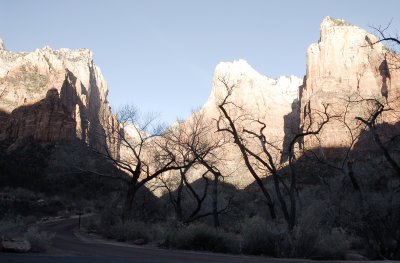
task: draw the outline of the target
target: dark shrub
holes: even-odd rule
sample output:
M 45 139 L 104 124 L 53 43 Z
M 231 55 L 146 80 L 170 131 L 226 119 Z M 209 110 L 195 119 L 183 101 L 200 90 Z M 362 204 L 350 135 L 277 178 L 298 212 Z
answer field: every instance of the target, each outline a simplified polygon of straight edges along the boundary
M 242 247 L 242 252 L 247 254 L 260 255 L 262 254 L 272 256 L 277 256 L 277 241 L 280 237 L 282 229 L 276 225 L 267 224 L 262 218 L 258 217 L 254 217 L 246 220 L 242 225 L 242 236 L 243 240 Z
M 231 234 L 226 233 L 222 230 L 213 228 L 203 224 L 194 224 L 183 228 L 177 231 L 171 243 L 173 247 L 180 249 L 195 250 L 217 252 L 226 252 L 235 253 L 239 252 L 238 243 L 237 239 Z

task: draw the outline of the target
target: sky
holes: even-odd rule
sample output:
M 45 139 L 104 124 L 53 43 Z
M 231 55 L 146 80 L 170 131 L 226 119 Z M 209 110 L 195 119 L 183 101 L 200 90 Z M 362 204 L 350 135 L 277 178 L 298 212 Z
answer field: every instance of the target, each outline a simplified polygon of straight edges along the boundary
M 159 114 L 160 120 L 169 124 L 178 118 L 187 118 L 192 111 L 202 106 L 206 101 L 211 91 L 213 72 L 218 62 L 244 59 L 261 74 L 274 78 L 283 75 L 294 75 L 303 78 L 306 68 L 306 52 L 308 45 L 319 40 L 319 25 L 325 16 L 344 19 L 350 23 L 371 31 L 370 26 L 386 25 L 392 20 L 391 27 L 394 33 L 400 28 L 400 1 L 396 0 L 307 0 L 269 0 L 131 0 L 124 1 L 82 0 L 24 0 L 0 1 L 0 36 L 4 41 L 6 49 L 13 51 L 32 51 L 47 45 L 53 48 L 88 48 L 93 51 L 95 64 L 100 67 L 109 87 L 109 100 L 115 113 L 123 105 L 134 105 L 143 112 L 151 112 Z

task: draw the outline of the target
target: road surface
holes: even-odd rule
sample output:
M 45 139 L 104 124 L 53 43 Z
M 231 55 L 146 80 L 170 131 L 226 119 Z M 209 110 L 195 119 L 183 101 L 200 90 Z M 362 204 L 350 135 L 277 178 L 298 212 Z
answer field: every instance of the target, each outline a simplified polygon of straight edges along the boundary
M 75 235 L 73 230 L 77 227 L 77 219 L 66 219 L 42 224 L 41 228 L 48 232 L 52 232 L 56 234 L 53 240 L 53 245 L 49 252 L 45 255 L 25 254 L 0 254 L 0 263 L 17 263 L 21 262 L 32 263 L 48 263 L 52 262 L 59 263 L 69 262 L 84 263 L 120 263 L 124 262 L 153 263 L 178 263 L 182 262 L 195 263 L 211 262 L 215 263 L 220 262 L 240 263 L 261 262 L 289 262 L 284 260 L 271 260 L 266 258 L 246 256 L 241 256 L 183 251 L 168 250 L 153 248 L 134 246 L 116 242 L 104 242 L 93 239 L 83 238 L 79 238 Z M 300 262 L 294 260 L 292 262 Z

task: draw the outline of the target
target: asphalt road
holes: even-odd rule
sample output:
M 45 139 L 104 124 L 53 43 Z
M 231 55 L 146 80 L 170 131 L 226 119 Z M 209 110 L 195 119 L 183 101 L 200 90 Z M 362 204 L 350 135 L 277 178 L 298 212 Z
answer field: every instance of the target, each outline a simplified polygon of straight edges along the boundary
M 158 263 L 187 262 L 191 263 L 214 262 L 230 262 L 235 263 L 264 262 L 286 262 L 283 260 L 271 260 L 259 257 L 241 256 L 185 251 L 178 251 L 144 247 L 132 246 L 116 242 L 108 243 L 86 238 L 79 238 L 75 235 L 73 230 L 77 227 L 77 219 L 68 219 L 42 224 L 41 228 L 46 231 L 56 233 L 53 242 L 53 246 L 46 255 L 24 254 L 26 255 L 16 254 L 0 254 L 0 263 L 10 262 L 15 263 L 23 262 L 32 263 L 45 263 L 49 262 L 62 263 L 66 262 L 99 263 L 141 262 L 146 263 Z
M 45 255 L 31 254 L 16 254 L 0 253 L 0 263 L 98 263 L 134 263 L 179 263 L 183 262 L 194 263 L 201 263 L 210 262 L 215 263 L 219 262 L 238 263 L 256 263 L 260 262 L 267 263 L 309 263 L 313 261 L 309 260 L 289 259 L 274 259 L 259 257 L 205 253 L 186 251 L 177 251 L 135 246 L 116 242 L 105 242 L 101 240 L 92 239 L 76 236 L 73 230 L 77 227 L 78 219 L 65 219 L 57 221 L 41 224 L 41 229 L 50 232 L 56 233 L 52 247 Z M 336 261 L 328 261 L 332 263 Z M 383 261 L 388 263 L 391 261 Z

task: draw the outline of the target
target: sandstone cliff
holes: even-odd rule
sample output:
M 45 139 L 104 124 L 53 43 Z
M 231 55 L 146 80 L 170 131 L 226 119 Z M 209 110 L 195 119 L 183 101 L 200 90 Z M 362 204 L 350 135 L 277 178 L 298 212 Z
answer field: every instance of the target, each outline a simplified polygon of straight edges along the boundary
M 1 40 L 0 51 L 0 109 L 2 113 L 0 132 L 0 139 L 17 141 L 24 138 L 31 137 L 37 140 L 47 142 L 65 139 L 69 140 L 77 138 L 99 149 L 104 148 L 104 135 L 109 134 L 107 143 L 108 147 L 113 154 L 118 154 L 119 147 L 117 138 L 118 124 L 116 117 L 112 115 L 107 99 L 108 88 L 100 70 L 93 62 L 91 51 L 84 49 L 71 50 L 67 49 L 54 50 L 48 47 L 36 50 L 30 53 L 16 53 L 5 50 Z
M 231 62 L 225 62 L 219 63 L 216 67 L 213 78 L 213 85 L 209 98 L 200 111 L 204 115 L 212 129 L 209 136 L 212 137 L 217 137 L 221 135 L 217 130 L 216 120 L 220 115 L 217 105 L 223 100 L 227 93 L 224 82 L 230 86 L 234 86 L 230 99 L 229 113 L 233 119 L 243 115 L 248 115 L 254 120 L 259 119 L 267 124 L 267 128 L 264 133 L 268 139 L 276 148 L 272 148 L 278 163 L 286 161 L 284 154 L 275 150 L 285 148 L 288 140 L 297 130 L 299 126 L 298 94 L 299 88 L 302 84 L 303 80 L 294 76 L 286 77 L 280 77 L 276 79 L 269 78 L 255 71 L 244 59 Z M 218 154 L 224 159 L 224 163 L 218 166 L 224 176 L 229 176 L 224 179 L 240 188 L 246 187 L 255 180 L 248 173 L 247 169 L 244 164 L 240 153 L 232 142 L 232 138 L 225 138 L 216 138 L 219 140 L 225 140 L 231 142 L 223 146 L 223 149 L 218 150 Z M 234 103 L 235 107 L 231 107 Z M 257 152 L 261 149 L 257 148 Z
M 392 68 L 396 55 L 385 47 L 382 43 L 372 44 L 378 40 L 375 36 L 342 20 L 337 20 L 327 17 L 321 24 L 320 41 L 311 45 L 307 51 L 307 68 L 304 80 L 293 76 L 272 79 L 258 73 L 244 60 L 220 63 L 215 70 L 210 97 L 201 110 L 210 123 L 216 127 L 215 122 L 219 115 L 217 105 L 227 93 L 222 80 L 235 87 L 230 99 L 236 105 L 241 107 L 242 112 L 229 112 L 234 115 L 245 113 L 268 124 L 264 134 L 277 148 L 284 150 L 294 133 L 307 126 L 310 119 L 306 116 L 310 111 L 315 113 L 324 109 L 323 105 L 329 104 L 329 114 L 335 116 L 317 137 L 307 137 L 303 145 L 308 148 L 320 147 L 325 148 L 351 147 L 350 129 L 361 132 L 360 123 L 354 119 L 358 116 L 368 119 L 374 107 L 365 103 L 353 103 L 365 99 L 375 99 L 387 104 L 396 109 L 400 107 L 398 99 L 400 95 L 399 71 Z M 53 50 L 47 47 L 28 53 L 15 53 L 5 50 L 3 42 L 0 39 L 0 139 L 17 141 L 29 137 L 42 141 L 71 140 L 77 138 L 100 149 L 104 146 L 104 137 L 108 138 L 107 144 L 112 153 L 119 155 L 118 134 L 119 125 L 107 102 L 107 86 L 99 68 L 94 65 L 91 52 L 86 49 L 71 50 L 67 49 Z M 251 176 L 242 176 L 248 172 L 240 163 L 241 159 L 236 150 L 232 150 L 235 145 L 230 144 L 225 150 L 226 163 L 223 167 L 232 178 L 238 178 L 237 184 L 243 186 L 252 181 Z M 380 123 L 395 124 L 399 119 L 386 111 L 379 120 Z M 277 152 L 277 156 L 281 154 L 280 163 L 286 162 L 285 152 Z
M 299 115 L 298 108 L 298 91 L 304 80 L 294 76 L 283 76 L 276 79 L 269 78 L 260 74 L 255 70 L 244 60 L 240 60 L 232 62 L 223 62 L 217 65 L 214 74 L 213 81 L 213 85 L 209 99 L 203 107 L 209 116 L 215 118 L 220 115 L 216 106 L 223 98 L 227 93 L 225 86 L 221 81 L 227 81 L 229 85 L 234 85 L 234 89 L 230 99 L 238 106 L 242 107 L 245 112 L 250 114 L 256 119 L 258 118 L 268 123 L 267 137 L 272 141 L 279 142 L 277 146 L 282 145 L 285 134 L 293 132 L 293 125 L 297 120 Z
M 368 119 L 374 107 L 364 99 L 375 99 L 384 103 L 389 103 L 392 108 L 399 108 L 398 99 L 400 92 L 400 72 L 391 67 L 395 54 L 389 50 L 381 43 L 372 44 L 379 40 L 373 35 L 360 28 L 349 24 L 343 20 L 337 20 L 327 17 L 323 21 L 320 27 L 320 40 L 309 47 L 307 51 L 307 69 L 304 86 L 300 91 L 301 126 L 308 126 L 307 112 L 323 110 L 322 104 L 329 105 L 329 115 L 334 116 L 341 116 L 332 119 L 319 136 L 320 141 L 315 137 L 306 138 L 305 147 L 351 147 L 351 138 L 349 128 L 355 132 L 360 123 L 355 120 L 356 116 Z M 389 114 L 385 114 L 379 119 L 380 123 L 387 122 L 392 123 L 398 121 Z
M 222 80 L 235 87 L 230 100 L 242 108 L 239 113 L 231 111 L 231 115 L 247 113 L 255 119 L 259 119 L 268 124 L 265 132 L 266 138 L 281 150 L 277 155 L 282 155 L 280 162 L 284 163 L 287 159 L 284 151 L 293 134 L 307 127 L 310 121 L 307 114 L 312 112 L 314 130 L 321 120 L 317 117 L 323 115 L 324 105 L 329 105 L 327 111 L 331 118 L 329 122 L 317 136 L 309 136 L 301 143 L 300 147 L 325 149 L 340 153 L 344 150 L 355 147 L 360 151 L 360 145 L 374 145 L 372 139 L 361 143 L 358 136 L 365 131 L 365 125 L 356 120 L 357 116 L 367 120 L 376 108 L 374 100 L 381 102 L 393 110 L 384 113 L 378 120 L 379 124 L 385 124 L 389 128 L 381 133 L 387 135 L 393 131 L 393 127 L 399 121 L 397 111 L 400 106 L 400 77 L 399 70 L 393 66 L 398 60 L 398 55 L 392 52 L 381 43 L 376 43 L 378 38 L 362 29 L 349 24 L 343 20 L 338 20 L 327 17 L 322 22 L 319 42 L 311 45 L 307 51 L 307 65 L 306 74 L 303 81 L 296 77 L 281 77 L 277 79 L 271 79 L 258 73 L 242 60 L 219 64 L 215 70 L 212 90 L 209 99 L 202 109 L 211 120 L 218 118 L 219 114 L 216 106 L 227 93 Z M 246 170 L 236 149 L 231 148 L 224 151 L 225 157 L 230 160 L 224 168 L 227 174 L 231 174 L 235 181 L 235 185 L 245 185 L 251 181 L 251 177 Z M 228 171 L 229 162 L 236 167 L 237 171 Z

